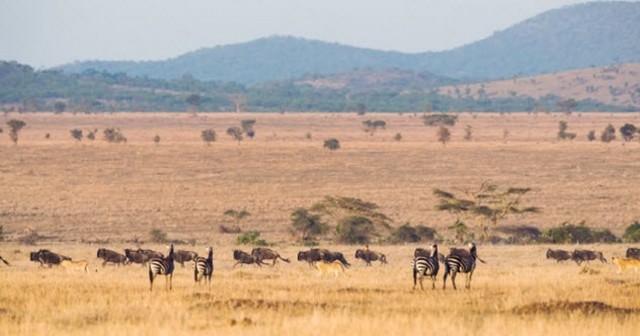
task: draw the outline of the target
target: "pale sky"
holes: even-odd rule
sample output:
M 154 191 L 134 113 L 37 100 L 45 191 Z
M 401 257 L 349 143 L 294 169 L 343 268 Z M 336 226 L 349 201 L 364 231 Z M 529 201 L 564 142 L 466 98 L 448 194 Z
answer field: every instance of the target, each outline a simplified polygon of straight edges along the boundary
M 323 0 L 183 0 L 179 1 L 155 0 L 0 0 L 0 60 L 15 61 L 40 69 L 76 61 L 95 60 L 163 60 L 202 48 L 239 43 L 275 35 L 285 35 L 380 50 L 391 50 L 411 53 L 447 50 L 485 38 L 492 34 L 548 10 L 590 1 L 584 0 Z

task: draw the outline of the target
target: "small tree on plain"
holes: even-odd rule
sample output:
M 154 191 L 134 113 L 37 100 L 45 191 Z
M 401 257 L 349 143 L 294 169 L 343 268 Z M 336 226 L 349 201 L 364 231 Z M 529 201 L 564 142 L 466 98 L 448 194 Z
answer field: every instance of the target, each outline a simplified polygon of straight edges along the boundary
M 339 140 L 335 139 L 336 138 L 332 138 L 324 141 L 323 149 L 324 148 L 326 148 L 331 151 L 336 151 L 334 150 L 340 149 L 340 144 Z
M 565 121 L 560 121 L 559 124 L 559 130 L 557 136 L 558 139 L 563 140 L 569 139 L 570 140 L 574 139 L 576 136 L 576 134 L 567 132 L 568 126 L 567 122 Z
M 615 129 L 610 123 L 603 131 L 601 135 L 601 141 L 607 143 L 611 142 L 611 141 L 615 140 L 616 137 L 615 133 Z
M 201 132 L 201 137 L 204 142 L 208 145 L 210 145 L 212 141 L 213 142 L 216 141 L 216 132 L 212 129 L 206 129 Z
M 632 141 L 638 131 L 638 129 L 635 125 L 627 123 L 619 129 L 620 133 L 625 141 L 627 142 Z
M 72 138 L 79 142 L 82 140 L 83 136 L 83 131 L 79 129 L 74 129 L 70 131 Z
M 239 143 L 243 140 L 243 132 L 241 128 L 237 127 L 233 126 L 235 127 L 229 127 L 226 132 L 230 136 Z
M 465 128 L 465 134 L 463 138 L 466 141 L 471 141 L 473 138 L 473 130 L 472 126 L 467 124 Z
M 18 141 L 18 135 L 21 129 L 25 127 L 27 125 L 24 121 L 16 119 L 12 119 L 7 122 L 7 124 L 10 128 L 9 135 L 11 139 L 14 143 L 14 145 L 17 145 Z
M 442 113 L 436 114 L 424 115 L 422 118 L 425 125 L 434 127 L 445 126 L 454 126 L 456 122 L 458 117 L 454 115 L 449 115 Z
M 240 231 L 240 221 L 246 217 L 250 216 L 251 215 L 248 211 L 244 210 L 245 209 L 239 211 L 237 210 L 231 209 L 227 209 L 223 214 L 232 218 L 234 221 L 235 228 L 239 231 Z
M 394 135 L 394 140 L 399 142 L 400 141 L 404 138 L 403 137 L 401 133 L 396 133 L 395 137 Z
M 247 120 L 242 120 L 241 123 L 241 127 L 243 132 L 251 139 L 255 136 L 255 131 L 254 127 L 256 123 L 256 119 L 249 119 Z
M 326 223 L 322 221 L 319 215 L 310 213 L 307 209 L 303 208 L 298 208 L 292 212 L 291 216 L 292 226 L 294 230 L 300 232 L 302 241 L 312 241 L 316 236 L 324 234 L 328 231 L 329 227 Z
M 125 142 L 126 144 L 126 138 L 120 130 L 119 128 L 108 128 L 103 130 L 103 136 L 105 140 L 106 141 L 110 143 L 118 143 Z
M 153 140 L 156 145 L 159 144 L 161 139 L 159 135 L 155 135 L 153 139 Z
M 439 142 L 441 142 L 443 145 L 447 145 L 445 144 L 450 141 L 451 135 L 451 134 L 448 128 L 442 125 L 441 125 L 438 130 L 436 135 Z
M 370 136 L 373 136 L 375 132 L 379 129 L 386 129 L 386 122 L 382 120 L 367 120 L 362 122 L 365 133 L 366 132 L 370 134 Z
M 590 130 L 587 135 L 588 142 L 589 141 L 595 141 L 596 139 L 596 134 L 595 130 Z

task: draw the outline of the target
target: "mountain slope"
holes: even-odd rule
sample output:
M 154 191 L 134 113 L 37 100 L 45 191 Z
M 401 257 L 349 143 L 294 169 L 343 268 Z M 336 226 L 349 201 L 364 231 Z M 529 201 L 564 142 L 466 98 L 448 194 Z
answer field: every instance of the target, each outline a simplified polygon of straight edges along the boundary
M 307 75 L 321 75 L 341 73 L 359 68 L 382 69 L 395 68 L 408 71 L 425 72 L 460 79 L 493 79 L 532 75 L 609 64 L 640 61 L 640 2 L 594 2 L 548 11 L 479 41 L 449 51 L 413 54 L 379 51 L 299 38 L 276 36 L 239 44 L 200 49 L 166 61 L 132 62 L 80 62 L 60 67 L 67 72 L 81 72 L 91 68 L 112 73 L 123 72 L 133 76 L 170 79 L 189 74 L 200 80 L 233 81 L 249 85 L 269 81 L 298 78 Z

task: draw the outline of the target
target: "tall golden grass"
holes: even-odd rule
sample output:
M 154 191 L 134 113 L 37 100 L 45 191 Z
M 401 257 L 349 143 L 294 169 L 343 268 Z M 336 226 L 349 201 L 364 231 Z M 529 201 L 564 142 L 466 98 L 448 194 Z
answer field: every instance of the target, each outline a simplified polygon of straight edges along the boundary
M 617 129 L 625 123 L 639 124 L 640 114 L 461 114 L 446 147 L 436 141 L 435 129 L 425 127 L 417 114 L 367 114 L 363 117 L 348 114 L 149 114 L 119 113 L 107 115 L 8 114 L 0 117 L 2 124 L 14 117 L 27 122 L 15 147 L 4 133 L 0 137 L 0 219 L 6 241 L 0 245 L 0 254 L 14 266 L 0 266 L 0 330 L 6 335 L 71 334 L 306 334 L 415 334 L 436 333 L 535 335 L 633 334 L 639 327 L 637 298 L 640 282 L 635 273 L 617 274 L 613 265 L 594 263 L 585 268 L 572 263 L 558 264 L 545 259 L 546 246 L 479 246 L 479 255 L 489 263 L 479 265 L 469 290 L 412 291 L 410 262 L 415 246 L 371 246 L 387 255 L 390 265 L 369 267 L 353 260 L 354 246 L 328 246 L 344 253 L 354 264 L 341 279 L 319 277 L 315 269 L 293 260 L 299 248 L 289 230 L 291 212 L 297 207 L 307 207 L 328 195 L 354 197 L 373 202 L 398 225 L 408 222 L 434 227 L 448 240 L 455 216 L 436 211 L 432 188 L 455 190 L 478 187 L 486 179 L 502 186 L 532 187 L 523 202 L 543 209 L 540 214 L 509 218 L 504 224 L 527 224 L 543 229 L 568 221 L 608 229 L 619 235 L 637 218 L 640 195 L 633 186 L 640 178 L 640 143 L 616 141 L 608 144 L 586 141 L 588 130 L 599 132 L 611 122 Z M 172 239 L 195 240 L 197 253 L 213 245 L 216 270 L 211 288 L 194 285 L 191 270 L 177 265 L 173 291 L 167 293 L 160 278 L 151 295 L 145 267 L 101 267 L 95 257 L 98 246 L 120 250 L 135 246 L 135 238 L 146 241 L 151 228 L 162 229 Z M 226 209 L 245 209 L 252 214 L 240 223 L 243 230 L 256 229 L 293 264 L 278 263 L 275 267 L 233 267 L 231 252 L 236 235 L 219 233 L 218 227 L 231 221 L 222 214 Z M 29 251 L 45 248 L 91 262 L 89 273 L 44 268 L 28 261 Z M 74 142 L 69 130 L 119 127 L 128 139 L 126 144 L 107 144 L 102 140 Z M 256 119 L 257 138 L 237 143 L 225 134 L 227 127 L 238 126 L 242 119 Z M 383 118 L 389 126 L 372 136 L 360 129 L 362 120 Z M 578 137 L 571 142 L 556 141 L 559 120 L 565 120 Z M 28 229 L 46 237 L 33 247 L 21 245 L 16 241 Z M 623 256 L 626 245 L 591 245 L 609 256 Z M 200 138 L 201 130 L 215 128 L 219 140 L 207 147 Z M 322 148 L 323 139 L 337 137 L 343 148 L 332 153 Z M 462 141 L 465 125 L 473 126 L 474 141 Z M 403 141 L 393 141 L 394 134 L 402 133 Z M 165 247 L 148 243 L 144 246 L 160 250 Z M 159 145 L 152 142 L 155 135 L 162 137 Z M 458 276 L 461 288 L 465 277 Z

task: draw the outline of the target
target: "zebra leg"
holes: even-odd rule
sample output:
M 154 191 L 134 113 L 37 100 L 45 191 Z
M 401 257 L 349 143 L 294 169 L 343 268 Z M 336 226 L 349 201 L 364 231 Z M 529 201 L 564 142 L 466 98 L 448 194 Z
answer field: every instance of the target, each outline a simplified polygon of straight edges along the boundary
M 466 288 L 469 289 L 470 289 L 470 285 L 472 277 L 473 271 L 470 271 L 467 276 L 467 281 Z
M 169 289 L 171 292 L 172 288 L 172 277 L 173 273 L 170 273 L 168 277 L 169 277 Z
M 455 282 L 455 279 L 457 274 L 458 273 L 454 271 L 451 275 L 451 279 L 454 290 L 458 290 L 457 289 Z
M 150 291 L 152 291 L 153 283 L 154 279 L 154 275 L 151 269 L 149 269 L 149 273 L 150 287 Z

